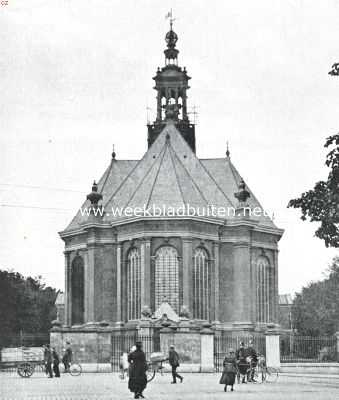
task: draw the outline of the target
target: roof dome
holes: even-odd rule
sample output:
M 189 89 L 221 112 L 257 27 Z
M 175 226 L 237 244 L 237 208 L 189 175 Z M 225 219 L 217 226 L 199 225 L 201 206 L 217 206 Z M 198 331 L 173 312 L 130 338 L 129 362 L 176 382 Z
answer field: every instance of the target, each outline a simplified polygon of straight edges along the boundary
M 174 48 L 178 39 L 178 36 L 172 29 L 166 34 L 165 39 L 168 48 Z

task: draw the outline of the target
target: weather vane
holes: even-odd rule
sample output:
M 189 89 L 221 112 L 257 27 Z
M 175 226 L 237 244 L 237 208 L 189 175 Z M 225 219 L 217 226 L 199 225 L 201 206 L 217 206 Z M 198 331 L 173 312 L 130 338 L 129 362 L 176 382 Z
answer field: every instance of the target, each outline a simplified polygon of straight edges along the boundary
M 172 7 L 171 10 L 166 14 L 165 18 L 168 19 L 169 17 L 170 21 L 170 30 L 172 30 L 173 23 L 176 19 L 177 18 L 173 18 Z

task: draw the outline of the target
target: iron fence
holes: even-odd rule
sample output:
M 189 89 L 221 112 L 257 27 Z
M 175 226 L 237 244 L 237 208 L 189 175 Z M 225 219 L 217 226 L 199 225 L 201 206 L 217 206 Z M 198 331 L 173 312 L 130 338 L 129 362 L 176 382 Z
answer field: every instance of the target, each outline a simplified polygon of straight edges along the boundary
M 324 362 L 333 362 L 337 361 L 337 341 L 335 336 L 320 336 L 316 337 L 296 335 L 293 334 L 289 335 L 280 335 L 280 355 L 282 363 L 293 362 L 317 362 L 315 363 Z
M 123 353 L 129 353 L 134 345 L 138 341 L 142 342 L 142 347 L 147 359 L 149 359 L 152 352 L 156 352 L 160 351 L 160 338 L 159 334 L 155 333 L 149 336 L 139 336 L 136 331 L 132 332 L 116 332 L 112 334 L 112 338 L 111 363 L 112 372 L 118 372 L 120 364 L 120 359 Z
M 244 343 L 245 347 L 247 347 L 251 339 L 252 340 L 254 349 L 256 350 L 258 354 L 266 355 L 266 348 L 265 335 L 256 333 L 245 335 L 239 335 L 234 333 L 222 332 L 221 335 L 215 335 L 214 340 L 214 365 L 216 372 L 221 371 L 224 358 L 228 354 L 230 347 L 236 351 L 240 346 L 240 342 Z

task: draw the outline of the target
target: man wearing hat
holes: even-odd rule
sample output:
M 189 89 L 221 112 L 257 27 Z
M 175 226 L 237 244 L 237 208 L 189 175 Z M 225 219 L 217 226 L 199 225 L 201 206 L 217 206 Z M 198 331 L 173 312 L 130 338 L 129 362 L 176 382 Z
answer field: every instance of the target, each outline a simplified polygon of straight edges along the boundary
M 172 369 L 172 373 L 173 381 L 170 383 L 175 384 L 176 384 L 176 378 L 179 378 L 181 383 L 183 382 L 183 377 L 179 375 L 176 371 L 176 370 L 179 366 L 179 356 L 175 349 L 174 345 L 171 345 L 169 351 L 169 355 L 168 359 L 169 363 L 170 364 Z

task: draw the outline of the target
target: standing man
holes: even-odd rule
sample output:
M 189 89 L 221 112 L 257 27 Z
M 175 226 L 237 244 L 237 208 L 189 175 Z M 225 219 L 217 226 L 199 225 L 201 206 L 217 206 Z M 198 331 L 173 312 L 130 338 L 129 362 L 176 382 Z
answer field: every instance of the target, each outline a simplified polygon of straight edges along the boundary
M 175 384 L 176 384 L 176 378 L 179 378 L 182 384 L 183 380 L 183 377 L 179 375 L 176 371 L 180 364 L 179 363 L 179 356 L 175 349 L 174 345 L 171 345 L 169 351 L 169 355 L 168 359 L 169 363 L 170 364 L 172 369 L 172 373 L 173 381 L 170 383 Z
M 48 378 L 53 378 L 52 365 L 52 354 L 49 343 L 48 345 L 47 343 L 45 347 L 44 345 L 44 360 L 46 373 L 48 376 Z
M 69 341 L 66 342 L 66 347 L 62 360 L 63 363 L 65 368 L 65 372 L 69 372 L 71 361 L 72 363 L 72 350 L 71 345 Z
M 60 377 L 60 372 L 59 367 L 60 359 L 58 353 L 57 353 L 55 348 L 53 348 L 52 351 L 53 367 L 53 371 L 55 375 L 55 377 Z
M 246 350 L 244 344 L 244 342 L 240 342 L 240 346 L 237 350 L 235 356 L 236 356 L 237 364 L 237 368 L 238 372 L 237 373 L 238 383 L 240 383 L 240 379 L 242 375 L 242 383 L 247 383 L 245 380 L 245 376 L 246 376 L 249 365 L 246 360 Z
M 257 353 L 254 347 L 253 340 L 250 340 L 249 343 L 248 347 L 246 349 L 246 356 L 250 358 L 250 369 L 248 373 L 247 380 L 250 382 L 255 382 L 254 376 L 256 365 L 257 367 L 258 360 Z

